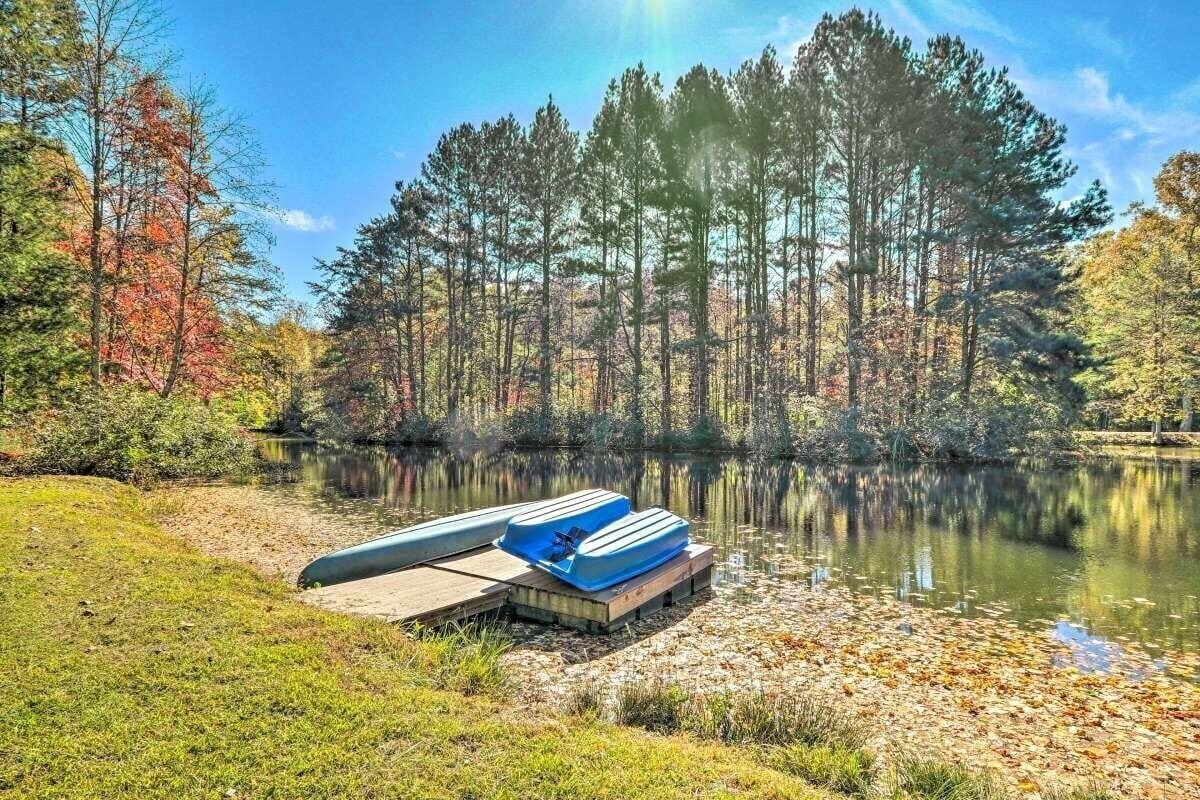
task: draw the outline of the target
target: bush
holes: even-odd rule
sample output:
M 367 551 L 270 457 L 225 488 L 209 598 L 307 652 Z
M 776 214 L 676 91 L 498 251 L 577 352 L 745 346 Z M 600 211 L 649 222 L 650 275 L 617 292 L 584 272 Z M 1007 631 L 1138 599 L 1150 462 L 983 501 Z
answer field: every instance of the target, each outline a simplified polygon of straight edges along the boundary
M 684 442 L 684 449 L 700 452 L 707 452 L 723 450 L 728 448 L 725 432 L 719 420 L 710 416 L 695 421 L 687 433 Z
M 23 472 L 92 475 L 139 483 L 178 478 L 208 478 L 248 472 L 256 462 L 253 440 L 239 428 L 231 416 L 212 410 L 195 397 L 180 394 L 165 399 L 156 394 L 126 385 L 89 393 L 41 421 L 31 451 L 22 461 Z
M 504 421 L 503 429 L 507 439 L 519 446 L 547 446 L 557 444 L 555 432 L 555 421 L 553 415 L 545 413 L 535 404 L 528 404 L 512 411 Z
M 752 421 L 745 435 L 745 446 L 751 455 L 762 458 L 791 458 L 796 452 L 790 422 L 785 414 L 766 413 Z
M 392 425 L 388 437 L 388 441 L 399 444 L 414 445 L 434 445 L 442 443 L 445 438 L 444 426 L 425 416 L 411 415 L 396 420 Z

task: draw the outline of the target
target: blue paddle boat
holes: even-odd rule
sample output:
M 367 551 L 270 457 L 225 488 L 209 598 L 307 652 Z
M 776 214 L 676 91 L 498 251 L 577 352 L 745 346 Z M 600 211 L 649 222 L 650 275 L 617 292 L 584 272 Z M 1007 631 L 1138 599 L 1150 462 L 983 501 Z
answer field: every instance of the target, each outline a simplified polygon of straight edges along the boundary
M 330 585 L 391 572 L 433 559 L 472 549 L 488 543 L 505 532 L 510 519 L 523 512 L 533 512 L 540 508 L 564 508 L 597 494 L 593 489 L 549 500 L 498 506 L 455 515 L 408 527 L 360 544 L 322 556 L 309 564 L 300 573 L 298 584 L 302 587 Z
M 597 591 L 625 581 L 664 563 L 683 551 L 689 543 L 689 525 L 685 520 L 659 507 L 631 514 L 628 499 L 610 492 L 600 492 L 591 497 L 583 496 L 574 501 L 523 512 L 511 518 L 504 534 L 495 541 L 496 547 L 519 557 L 576 587 L 588 591 Z

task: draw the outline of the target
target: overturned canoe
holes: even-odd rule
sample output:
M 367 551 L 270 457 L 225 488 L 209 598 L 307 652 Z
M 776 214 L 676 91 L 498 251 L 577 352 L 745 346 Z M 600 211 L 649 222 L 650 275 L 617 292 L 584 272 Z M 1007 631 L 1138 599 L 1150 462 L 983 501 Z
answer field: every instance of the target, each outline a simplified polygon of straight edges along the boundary
M 483 509 L 447 517 L 412 526 L 318 558 L 305 567 L 300 574 L 298 584 L 302 587 L 335 584 L 382 574 L 484 545 L 504 533 L 510 519 L 519 514 L 543 507 L 557 507 L 561 504 L 570 505 L 580 497 L 593 495 L 595 491 L 583 491 L 550 500 L 514 504 Z
M 511 520 L 504 535 L 495 542 L 496 546 L 533 564 L 580 589 L 594 591 L 612 586 L 661 565 L 685 549 L 689 542 L 689 525 L 685 520 L 664 509 L 654 508 L 638 513 L 629 513 L 628 500 L 618 495 L 580 499 L 564 507 L 523 512 Z

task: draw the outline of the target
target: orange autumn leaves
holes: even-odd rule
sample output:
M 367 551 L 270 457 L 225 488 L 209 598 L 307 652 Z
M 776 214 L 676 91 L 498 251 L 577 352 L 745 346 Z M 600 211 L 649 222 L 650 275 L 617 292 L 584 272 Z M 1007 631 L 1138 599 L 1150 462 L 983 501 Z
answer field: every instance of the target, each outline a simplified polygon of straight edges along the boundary
M 198 128 L 184 103 L 155 75 L 140 76 L 113 109 L 114 149 L 113 167 L 103 188 L 108 212 L 99 235 L 105 275 L 105 326 L 101 342 L 101 358 L 108 380 L 135 382 L 162 394 L 166 391 L 173 362 L 180 376 L 205 398 L 221 387 L 229 370 L 230 347 L 214 299 L 199 290 L 188 273 L 205 267 L 195 263 L 194 216 L 205 214 L 208 200 L 217 200 L 214 188 L 205 173 L 204 154 L 196 139 Z M 81 264 L 86 264 L 91 233 L 82 219 L 65 245 Z

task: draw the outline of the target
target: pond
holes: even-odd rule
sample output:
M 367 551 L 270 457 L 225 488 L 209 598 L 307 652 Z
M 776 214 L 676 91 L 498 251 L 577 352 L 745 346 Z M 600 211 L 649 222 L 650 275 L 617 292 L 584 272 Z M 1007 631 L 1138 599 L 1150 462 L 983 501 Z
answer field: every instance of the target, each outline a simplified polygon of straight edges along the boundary
M 549 497 L 588 487 L 603 487 L 628 495 L 637 509 L 661 504 L 692 521 L 692 537 L 717 546 L 718 579 L 738 585 L 754 570 L 820 585 L 827 582 L 956 614 L 1007 618 L 1084 648 L 1109 640 L 1157 651 L 1200 651 L 1200 450 L 1175 450 L 1162 457 L 1135 450 L 1063 466 L 833 466 L 727 458 L 560 451 L 453 452 L 420 448 L 338 447 L 271 440 L 261 444 L 268 457 L 296 464 L 298 481 L 270 486 L 271 491 L 295 493 L 297 499 L 363 517 L 365 539 L 402 524 L 481 507 Z

